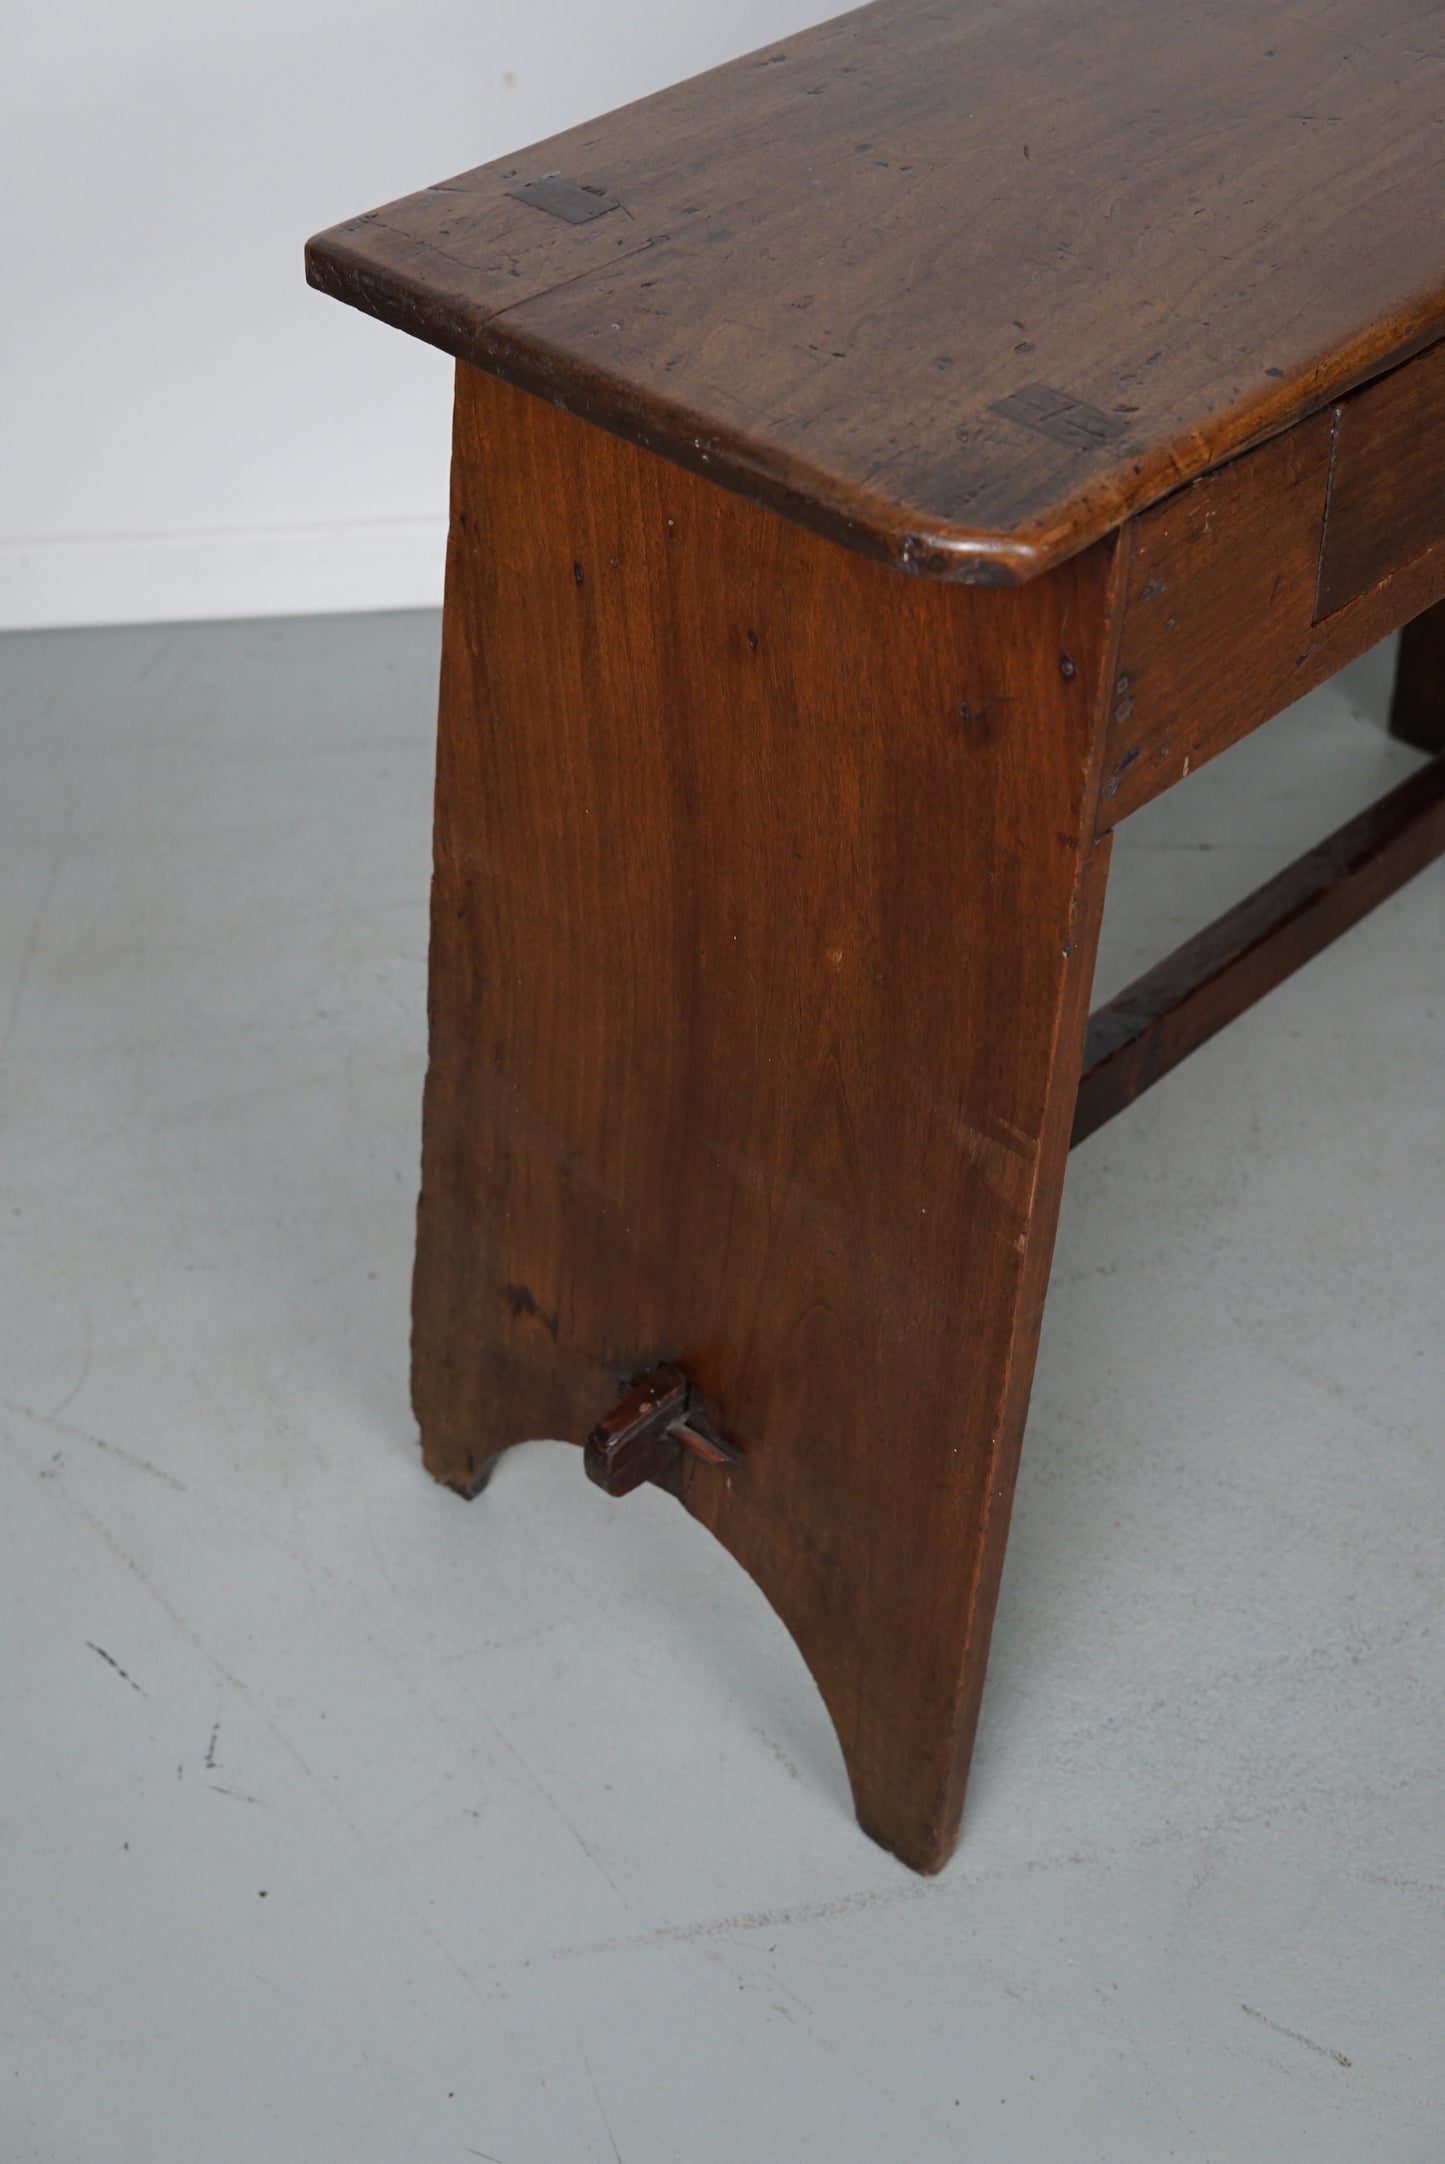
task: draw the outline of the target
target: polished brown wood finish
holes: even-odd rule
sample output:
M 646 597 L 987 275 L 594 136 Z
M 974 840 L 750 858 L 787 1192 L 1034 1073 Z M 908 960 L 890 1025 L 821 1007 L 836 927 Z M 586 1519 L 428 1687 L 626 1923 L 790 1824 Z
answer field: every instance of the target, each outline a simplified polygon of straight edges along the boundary
M 316 238 L 308 274 L 323 289 L 864 551 L 939 577 L 1010 581 L 1038 574 L 1208 468 L 1296 422 L 1445 333 L 1445 16 L 1434 0 L 1099 0 L 882 0 Z M 535 199 L 551 175 L 562 185 L 555 215 Z
M 1401 636 L 1389 727 L 1394 736 L 1423 750 L 1445 752 L 1445 603 L 1439 603 L 1404 626 Z
M 1076 1144 L 1100 1128 L 1195 1050 L 1375 908 L 1445 850 L 1445 757 L 1440 757 L 1367 809 L 1137 980 L 1090 1019 L 1072 1137 Z
M 1326 512 L 1319 568 L 1316 619 L 1329 617 L 1423 555 L 1445 535 L 1445 347 L 1437 347 L 1346 401 L 1334 414 Z
M 1099 823 L 1111 827 L 1318 685 L 1445 594 L 1445 504 L 1429 545 L 1393 573 L 1320 622 L 1314 620 L 1335 418 L 1327 412 L 1196 482 L 1136 520 L 1118 672 L 1109 716 Z M 1403 497 L 1410 463 L 1389 468 Z
M 614 1496 L 648 1480 L 672 1493 L 750 1571 L 795 1638 L 836 1724 L 863 1826 L 920 1871 L 944 1862 L 958 1829 L 1068 1149 L 1442 847 L 1441 766 L 1417 776 L 1087 1020 L 1112 826 L 1404 623 L 1395 733 L 1445 750 L 1445 10 L 1432 0 L 876 0 L 872 6 L 318 237 L 307 251 L 312 283 L 459 356 L 436 812 L 428 1071 L 414 1302 L 413 1391 L 427 1466 L 469 1495 L 515 1441 L 566 1435 Z
M 628 1380 L 667 1360 L 682 1369 L 744 1461 L 721 1469 L 681 1452 L 663 1478 L 755 1577 L 797 1640 L 837 1726 L 863 1825 L 921 1871 L 943 1863 L 957 1832 L 1079 1070 L 1107 846 L 1092 845 L 1102 693 L 1112 668 L 1113 544 L 1013 594 L 905 580 L 554 408 L 463 367 L 458 382 L 437 807 L 429 1066 L 415 1307 L 414 1394 L 428 1466 L 466 1492 L 494 1452 L 531 1435 L 582 1439 Z

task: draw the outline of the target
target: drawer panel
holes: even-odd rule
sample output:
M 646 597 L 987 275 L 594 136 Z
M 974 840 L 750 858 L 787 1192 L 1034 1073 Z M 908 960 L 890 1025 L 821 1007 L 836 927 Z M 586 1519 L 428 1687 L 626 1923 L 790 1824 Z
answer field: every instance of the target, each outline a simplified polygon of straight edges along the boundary
M 1436 346 L 1336 407 L 1332 459 L 1314 619 L 1322 621 L 1409 565 L 1445 537 L 1445 344 Z
M 1142 514 L 1134 524 L 1121 645 L 1107 726 L 1099 829 L 1114 825 L 1289 705 L 1399 626 L 1445 597 L 1445 546 L 1422 512 L 1379 527 L 1385 571 L 1376 579 L 1360 549 L 1334 557 L 1333 607 L 1316 617 L 1330 459 L 1339 439 L 1337 410 L 1331 408 L 1194 483 Z M 1351 449 L 1344 531 L 1364 538 L 1365 526 L 1349 508 L 1370 484 L 1355 478 Z M 1394 429 L 1397 393 L 1391 391 L 1369 425 L 1379 441 L 1387 422 Z M 1383 398 L 1395 376 L 1374 385 L 1372 395 Z

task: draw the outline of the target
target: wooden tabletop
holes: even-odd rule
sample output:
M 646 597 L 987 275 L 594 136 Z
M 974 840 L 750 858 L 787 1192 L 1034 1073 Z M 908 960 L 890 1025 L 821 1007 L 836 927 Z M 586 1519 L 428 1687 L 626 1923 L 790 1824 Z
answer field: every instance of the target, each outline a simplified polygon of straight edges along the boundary
M 318 236 L 307 249 L 312 284 L 871 554 L 931 576 L 1004 584 L 1028 577 L 1083 547 L 1149 502 L 1445 334 L 1445 9 L 1440 0 L 878 0 L 868 7 Z

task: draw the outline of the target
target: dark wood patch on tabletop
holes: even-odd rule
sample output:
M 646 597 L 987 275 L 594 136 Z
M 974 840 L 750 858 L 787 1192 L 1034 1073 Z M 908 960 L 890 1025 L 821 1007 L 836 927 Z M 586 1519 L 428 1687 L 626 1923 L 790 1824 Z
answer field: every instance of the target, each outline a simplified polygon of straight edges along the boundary
M 558 174 L 549 174 L 515 186 L 507 191 L 509 196 L 572 224 L 582 224 L 619 208 L 617 199 L 598 188 L 579 185 Z

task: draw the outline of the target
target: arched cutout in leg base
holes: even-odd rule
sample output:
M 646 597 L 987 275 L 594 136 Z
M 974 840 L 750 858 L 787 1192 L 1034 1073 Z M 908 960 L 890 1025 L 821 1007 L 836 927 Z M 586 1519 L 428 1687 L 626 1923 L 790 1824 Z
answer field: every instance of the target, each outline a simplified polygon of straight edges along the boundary
M 946 1863 L 957 1842 L 968 1763 L 981 1695 L 995 1585 L 959 1568 L 959 1555 L 1002 1556 L 1003 1519 L 963 1532 L 978 1512 L 969 1460 L 960 1452 L 908 1524 L 879 1457 L 855 1470 L 851 1490 L 834 1475 L 805 1502 L 797 1475 L 806 1460 L 761 1440 L 735 1417 L 734 1432 L 754 1447 L 737 1467 L 715 1467 L 682 1455 L 655 1481 L 709 1531 L 750 1576 L 788 1631 L 818 1688 L 839 1743 L 862 1830 L 919 1873 L 934 1873 Z M 499 1386 L 482 1448 L 424 1443 L 427 1469 L 460 1494 L 477 1495 L 514 1439 L 546 1432 L 577 1442 L 617 1390 L 617 1378 L 587 1365 L 556 1360 L 545 1395 L 555 1417 L 558 1375 L 565 1375 L 572 1408 L 566 1420 L 540 1419 L 536 1370 L 524 1359 L 509 1374 L 494 1357 L 493 1375 Z M 1014 1449 L 994 1470 L 1000 1498 L 1012 1491 Z M 598 1509 L 627 1507 L 597 1494 Z M 822 1382 L 814 1370 L 812 1393 L 817 1400 Z
M 833 1566 L 823 1574 L 789 1560 L 780 1571 L 778 1542 L 757 1540 L 754 1513 L 733 1486 L 746 1477 L 683 1464 L 655 1483 L 673 1495 L 749 1573 L 803 1658 L 837 1735 L 859 1824 L 872 1838 L 917 1872 L 934 1873 L 948 1860 L 956 1843 L 962 1804 L 962 1782 L 977 1704 L 967 1711 L 968 1731 L 956 1724 L 940 1730 L 933 1707 L 959 1698 L 958 1653 L 930 1640 L 934 1616 L 902 1614 L 892 1599 L 889 1615 L 867 1615 L 867 1596 L 879 1578 L 865 1557 L 854 1572 Z M 432 1477 L 466 1499 L 479 1497 L 512 1444 L 484 1455 L 423 1440 L 423 1459 Z M 914 1659 L 899 1667 L 894 1647 L 901 1636 L 913 1640 Z M 919 1673 L 919 1656 L 925 1668 L 940 1671 L 933 1679 Z M 620 1507 L 599 1494 L 598 1508 Z

